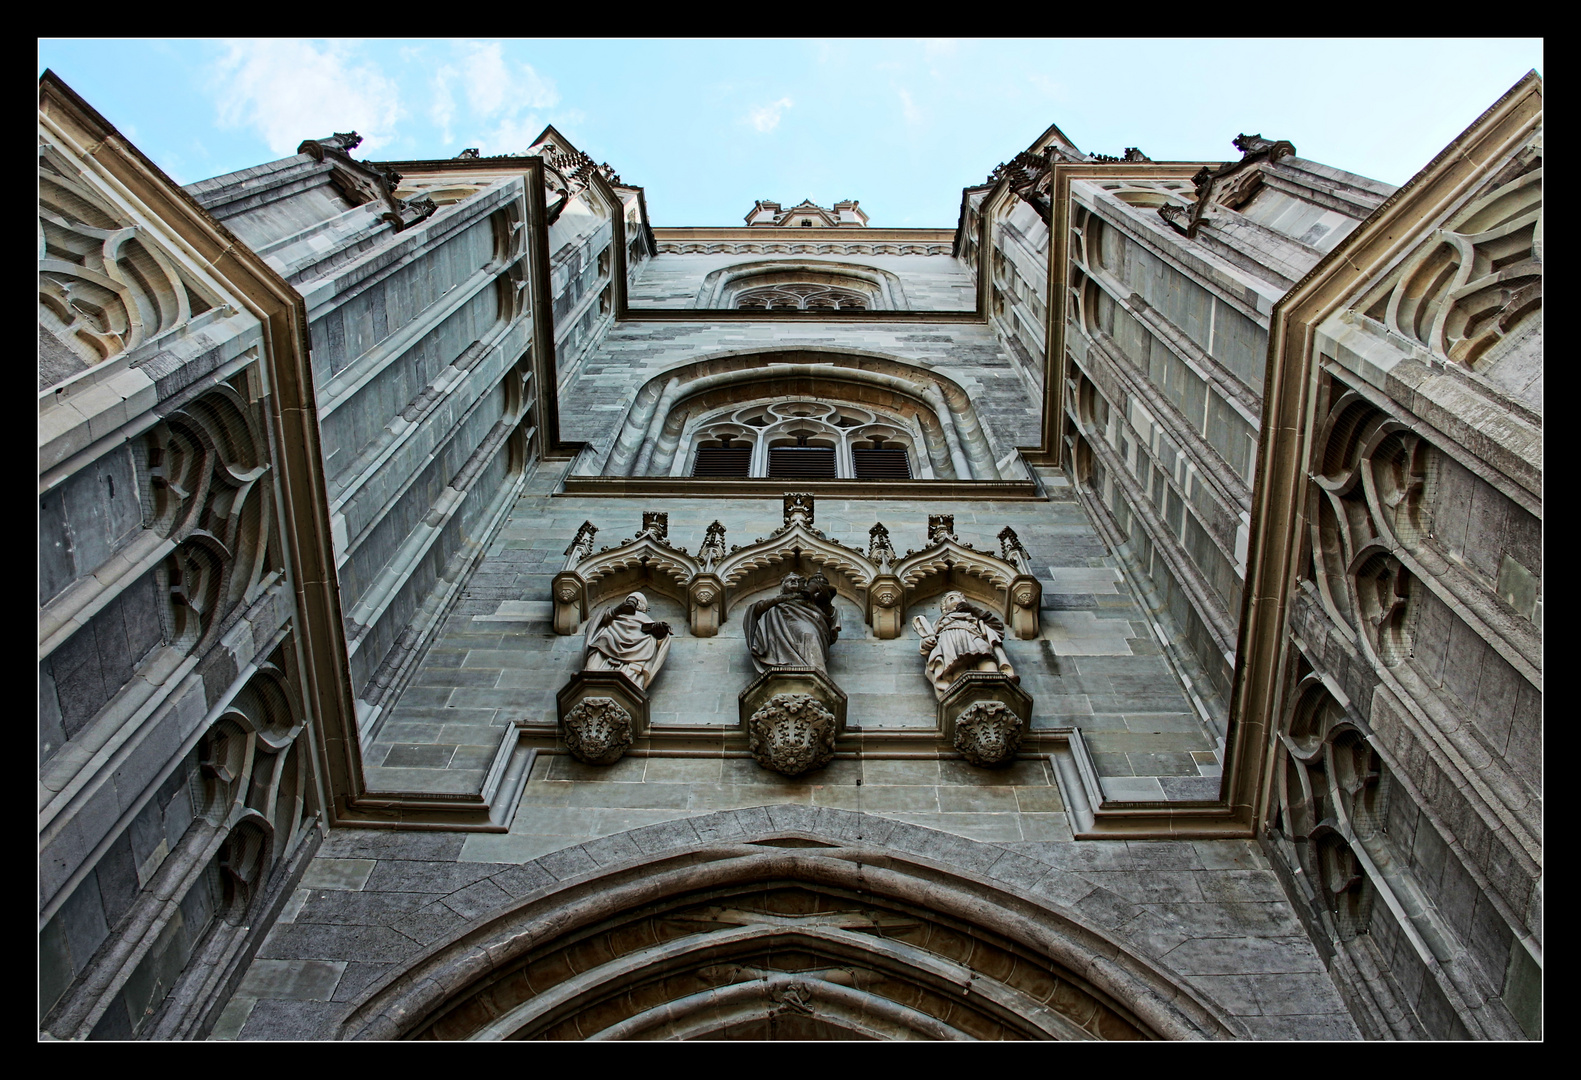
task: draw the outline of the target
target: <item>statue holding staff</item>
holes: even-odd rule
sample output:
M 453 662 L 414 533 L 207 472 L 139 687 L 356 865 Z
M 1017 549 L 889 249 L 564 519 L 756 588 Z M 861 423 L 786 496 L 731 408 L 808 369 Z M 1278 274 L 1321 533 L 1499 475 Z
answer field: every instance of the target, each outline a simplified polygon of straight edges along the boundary
M 920 614 L 913 619 L 913 626 L 921 639 L 919 651 L 925 658 L 926 673 L 940 699 L 960 675 L 974 670 L 999 674 L 1016 683 L 1020 682 L 1003 647 L 1005 629 L 1002 621 L 993 613 L 970 603 L 962 592 L 952 591 L 945 594 L 940 603 L 940 616 L 937 624 L 930 626 L 926 618 Z

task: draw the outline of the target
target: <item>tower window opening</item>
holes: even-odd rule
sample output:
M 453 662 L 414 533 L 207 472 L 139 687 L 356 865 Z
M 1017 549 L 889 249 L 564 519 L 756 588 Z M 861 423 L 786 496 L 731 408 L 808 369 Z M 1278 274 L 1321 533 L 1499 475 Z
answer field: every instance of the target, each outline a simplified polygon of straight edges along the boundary
M 698 447 L 692 472 L 693 477 L 749 477 L 751 461 L 751 445 L 724 445 L 717 447 Z
M 837 479 L 835 448 L 800 445 L 793 447 L 771 447 L 769 451 L 769 464 L 768 473 L 770 478 L 805 479 Z
M 873 448 L 853 447 L 852 451 L 854 475 L 858 479 L 870 479 L 883 480 L 890 479 L 903 480 L 912 478 L 909 457 L 905 449 L 897 447 L 885 447 L 880 444 Z

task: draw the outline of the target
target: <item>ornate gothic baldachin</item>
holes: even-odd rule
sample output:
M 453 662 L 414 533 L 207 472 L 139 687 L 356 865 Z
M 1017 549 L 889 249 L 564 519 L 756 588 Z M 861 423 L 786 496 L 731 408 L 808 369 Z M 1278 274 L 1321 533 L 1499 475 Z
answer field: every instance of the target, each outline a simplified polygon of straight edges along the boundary
M 551 584 L 556 633 L 573 634 L 593 608 L 638 583 L 688 606 L 692 636 L 713 636 L 735 602 L 804 560 L 821 568 L 840 594 L 865 608 L 866 617 L 879 638 L 894 638 L 902 632 L 898 611 L 937 591 L 942 578 L 998 613 L 1016 636 L 1026 640 L 1037 636 L 1042 588 L 1013 529 L 1005 528 L 998 536 L 1006 558 L 978 550 L 955 536 L 952 515 L 934 515 L 929 518 L 927 546 L 896 558 L 885 528 L 870 533 L 868 552 L 850 547 L 814 528 L 814 497 L 804 492 L 784 496 L 784 524 L 769 536 L 725 549 L 725 528 L 718 521 L 709 527 L 697 557 L 670 542 L 658 519 L 644 516 L 644 530 L 622 544 L 593 551 L 594 525 L 585 522 L 566 550 L 566 562 Z M 894 617 L 876 617 L 875 612 L 894 610 Z

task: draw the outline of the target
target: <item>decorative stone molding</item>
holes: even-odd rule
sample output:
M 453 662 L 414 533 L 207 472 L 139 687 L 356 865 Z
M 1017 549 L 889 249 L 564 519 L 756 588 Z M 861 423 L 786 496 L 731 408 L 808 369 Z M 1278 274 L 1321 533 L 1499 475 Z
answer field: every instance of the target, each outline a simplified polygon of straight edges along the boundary
M 823 673 L 811 668 L 779 668 L 763 673 L 739 694 L 739 716 L 749 741 L 748 749 L 761 766 L 791 777 L 824 765 L 833 758 L 836 738 L 845 731 L 847 695 Z
M 984 672 L 968 672 L 960 677 L 941 698 L 938 707 L 939 726 L 945 737 L 968 762 L 978 767 L 998 767 L 1014 760 L 1023 735 L 1032 722 L 1032 697 L 1006 676 Z
M 578 760 L 588 764 L 607 765 L 619 760 L 636 739 L 646 734 L 649 724 L 648 695 L 621 672 L 609 671 L 583 671 L 575 674 L 557 696 L 560 730 L 568 751 Z
M 1523 323 L 1540 315 L 1542 300 L 1542 153 L 1540 139 L 1504 171 L 1517 174 L 1467 205 L 1364 302 L 1367 316 L 1385 324 L 1391 331 L 1428 348 L 1438 358 L 1474 369 L 1485 352 Z
M 623 591 L 647 586 L 687 606 L 692 636 L 713 637 L 736 603 L 806 561 L 823 572 L 839 593 L 863 609 L 867 621 L 882 640 L 900 636 L 903 612 L 917 601 L 953 588 L 998 611 L 1017 638 L 1037 637 L 1042 584 L 1031 573 L 1025 550 L 1008 526 L 998 534 L 1006 559 L 962 543 L 953 531 L 953 516 L 930 516 L 929 533 L 936 537 L 921 553 L 910 549 L 898 563 L 885 526 L 873 527 L 867 552 L 844 545 L 814 527 L 814 495 L 788 492 L 783 500 L 784 526 L 749 545 L 724 547 L 725 529 L 718 521 L 709 526 L 697 558 L 669 544 L 664 515 L 644 514 L 644 531 L 615 547 L 591 550 L 596 527 L 585 521 L 566 551 L 566 565 L 552 581 L 556 633 L 573 634 L 592 608 Z
M 921 255 L 932 256 L 953 254 L 952 244 L 916 243 L 851 243 L 829 242 L 803 243 L 781 242 L 685 242 L 660 240 L 657 245 L 660 254 L 767 254 L 818 255 Z

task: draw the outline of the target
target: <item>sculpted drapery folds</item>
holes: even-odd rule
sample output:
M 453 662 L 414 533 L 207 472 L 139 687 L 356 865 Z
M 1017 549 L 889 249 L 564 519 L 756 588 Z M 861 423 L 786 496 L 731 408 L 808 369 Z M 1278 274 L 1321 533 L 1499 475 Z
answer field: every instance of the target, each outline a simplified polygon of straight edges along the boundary
M 625 675 L 640 688 L 646 690 L 661 667 L 669 649 L 671 632 L 668 623 L 654 620 L 645 614 L 649 604 L 642 592 L 634 592 L 590 621 L 586 639 L 584 669 L 588 671 L 614 670 Z
M 754 603 L 746 612 L 744 631 L 750 653 L 758 673 L 784 667 L 808 667 L 827 672 L 828 650 L 840 631 L 838 614 L 831 603 L 836 591 L 820 572 L 806 578 L 796 572 L 783 577 L 779 595 Z
M 979 671 L 1001 674 L 1015 682 L 1019 682 L 1003 646 L 1004 626 L 1001 620 L 991 612 L 971 604 L 961 592 L 950 591 L 941 599 L 939 623 L 930 627 L 925 617 L 919 615 L 912 622 L 921 639 L 919 651 L 926 658 L 924 670 L 941 698 L 954 681 L 966 672 Z

